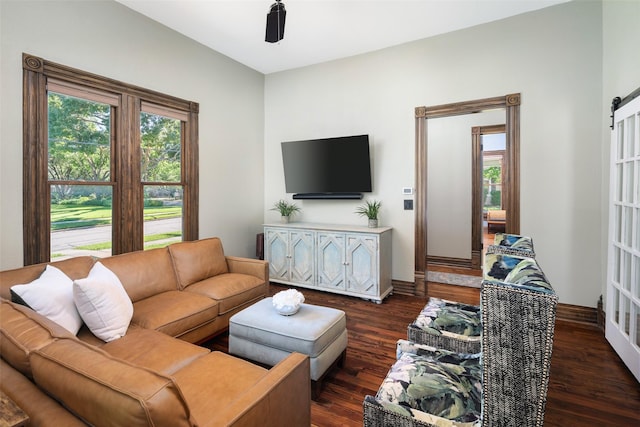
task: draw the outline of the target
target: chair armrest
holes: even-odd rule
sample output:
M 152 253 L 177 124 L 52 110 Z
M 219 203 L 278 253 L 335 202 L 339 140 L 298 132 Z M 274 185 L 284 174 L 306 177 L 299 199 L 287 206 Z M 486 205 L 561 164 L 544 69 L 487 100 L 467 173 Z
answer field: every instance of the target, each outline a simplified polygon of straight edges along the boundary
M 298 426 L 311 426 L 310 362 L 308 356 L 298 353 L 293 353 L 270 369 L 268 373 L 250 389 L 222 411 L 213 419 L 206 425 L 213 426 L 253 427 L 259 425 L 265 427 Z
M 269 265 L 267 261 L 231 256 L 225 256 L 227 264 L 230 273 L 237 273 L 251 275 L 263 280 L 267 283 L 269 282 Z
M 403 353 L 409 353 L 413 354 L 418 355 L 425 353 L 425 352 L 430 353 L 437 351 L 437 348 L 427 345 L 414 342 L 413 341 L 400 339 L 396 344 L 396 359 L 399 359 Z

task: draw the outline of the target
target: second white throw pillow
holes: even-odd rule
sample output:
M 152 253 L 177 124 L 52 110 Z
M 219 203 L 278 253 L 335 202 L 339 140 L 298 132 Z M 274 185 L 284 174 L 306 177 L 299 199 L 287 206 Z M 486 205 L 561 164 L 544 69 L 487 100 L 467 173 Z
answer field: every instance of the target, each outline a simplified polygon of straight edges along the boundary
M 133 304 L 117 276 L 98 261 L 92 268 L 87 278 L 74 281 L 73 290 L 75 303 L 82 319 L 95 336 L 107 342 L 123 337 L 128 329 L 133 313 Z

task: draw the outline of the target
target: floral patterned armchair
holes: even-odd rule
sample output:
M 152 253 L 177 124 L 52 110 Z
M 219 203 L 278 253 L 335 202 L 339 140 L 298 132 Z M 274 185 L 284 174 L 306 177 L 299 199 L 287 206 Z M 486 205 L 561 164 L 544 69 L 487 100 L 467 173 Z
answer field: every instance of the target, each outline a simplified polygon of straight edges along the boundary
M 375 396 L 366 396 L 363 405 L 365 427 L 450 427 L 510 426 L 525 427 L 542 427 L 549 377 L 557 300 L 557 295 L 534 259 L 493 253 L 485 259 L 480 308 L 481 324 L 481 353 L 458 353 L 401 339 L 397 345 L 397 359 Z

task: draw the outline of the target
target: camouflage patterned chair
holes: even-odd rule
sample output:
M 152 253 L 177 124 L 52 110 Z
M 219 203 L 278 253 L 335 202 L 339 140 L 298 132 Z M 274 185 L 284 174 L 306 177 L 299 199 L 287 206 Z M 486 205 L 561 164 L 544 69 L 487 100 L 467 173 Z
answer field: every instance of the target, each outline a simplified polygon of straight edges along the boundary
M 479 306 L 464 304 L 432 297 L 421 311 L 417 318 L 407 327 L 407 337 L 409 341 L 459 353 L 480 353 L 481 331 L 480 310 Z
M 482 354 L 461 354 L 408 342 L 398 341 L 397 361 L 392 367 L 375 397 L 366 395 L 363 405 L 365 427 L 401 427 L 492 426 L 542 427 L 549 377 L 557 300 L 557 296 L 534 259 L 497 254 L 486 257 L 485 274 L 481 290 Z

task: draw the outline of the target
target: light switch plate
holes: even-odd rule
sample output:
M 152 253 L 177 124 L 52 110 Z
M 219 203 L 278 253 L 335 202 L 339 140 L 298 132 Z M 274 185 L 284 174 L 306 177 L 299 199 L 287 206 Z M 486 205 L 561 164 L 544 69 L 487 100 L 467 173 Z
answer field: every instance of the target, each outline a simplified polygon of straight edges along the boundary
M 411 187 L 403 187 L 402 190 L 402 194 L 405 195 L 413 195 L 413 188 Z

